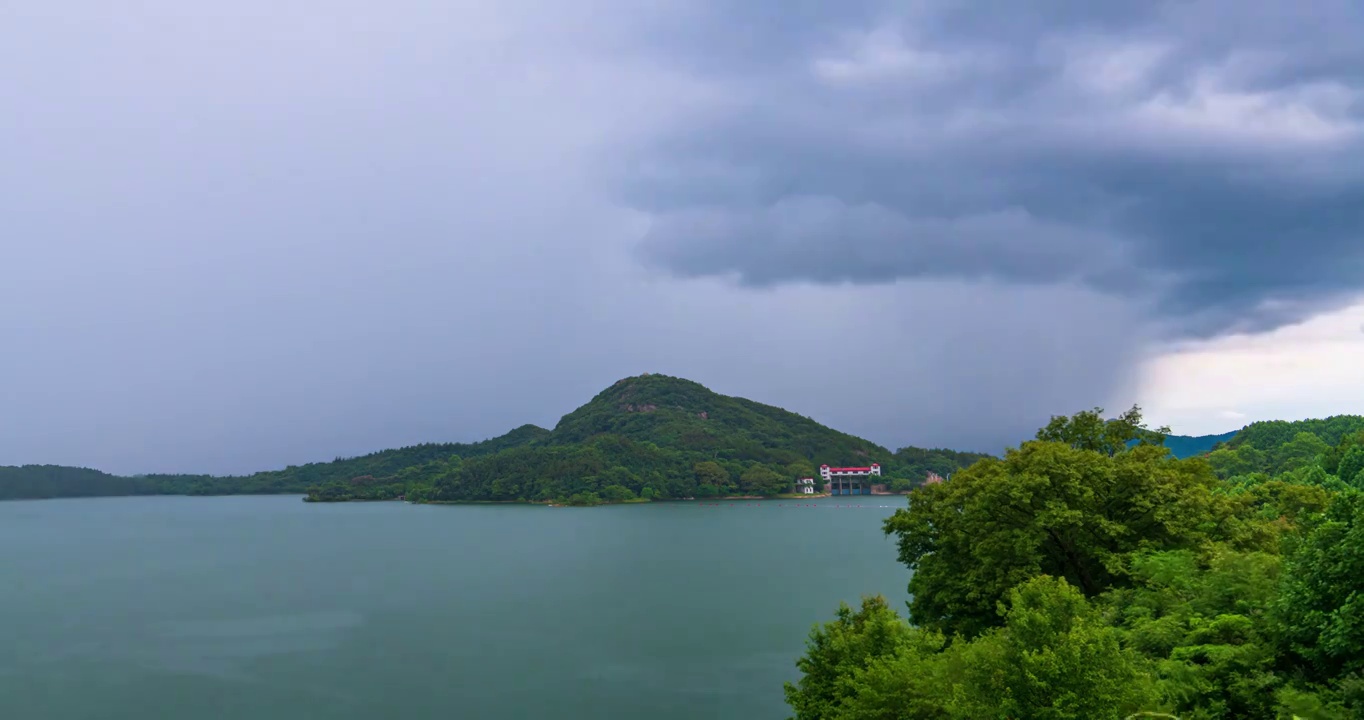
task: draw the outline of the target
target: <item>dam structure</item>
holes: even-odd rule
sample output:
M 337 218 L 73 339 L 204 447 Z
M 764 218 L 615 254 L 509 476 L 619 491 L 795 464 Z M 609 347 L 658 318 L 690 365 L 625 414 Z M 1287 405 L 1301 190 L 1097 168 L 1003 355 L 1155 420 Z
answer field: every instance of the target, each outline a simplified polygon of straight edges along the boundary
M 881 477 L 881 468 L 876 462 L 866 467 L 833 467 L 826 465 L 820 466 L 820 474 L 826 484 L 831 495 L 871 495 L 873 479 Z

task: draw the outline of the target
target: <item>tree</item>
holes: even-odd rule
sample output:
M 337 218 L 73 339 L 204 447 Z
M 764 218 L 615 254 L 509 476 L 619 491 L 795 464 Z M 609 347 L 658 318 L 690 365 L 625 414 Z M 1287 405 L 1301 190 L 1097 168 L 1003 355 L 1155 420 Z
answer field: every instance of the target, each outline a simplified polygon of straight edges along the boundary
M 1330 450 L 1330 446 L 1318 436 L 1309 432 L 1297 432 L 1292 440 L 1276 448 L 1273 454 L 1274 462 L 1274 472 L 1282 472 L 1296 469 L 1308 465 L 1315 464 L 1319 456 Z
M 815 469 L 813 464 L 807 460 L 799 460 L 788 464 L 785 468 L 786 473 L 791 480 L 802 478 L 813 477 L 815 474 Z
M 740 488 L 745 493 L 764 495 L 773 495 L 789 489 L 792 483 L 785 477 L 760 464 L 754 464 L 744 471 L 740 479 Z
M 1111 456 L 1124 451 L 1132 444 L 1161 445 L 1170 432 L 1169 427 L 1161 427 L 1154 430 L 1148 429 L 1143 419 L 1139 406 L 1135 405 L 1114 419 L 1102 419 L 1103 409 L 1097 407 L 1092 410 L 1079 412 L 1071 416 L 1053 416 L 1047 426 L 1038 430 L 1036 440 L 1062 443 L 1077 449 L 1101 452 Z
M 631 489 L 631 496 L 634 496 L 634 488 L 638 488 L 642 487 L 642 483 L 640 479 L 628 469 L 618 465 L 609 469 L 602 475 L 601 479 L 603 484 L 609 486 L 613 485 L 620 486 Z
M 908 491 L 915 487 L 915 483 L 909 479 L 898 477 L 893 477 L 888 480 L 888 491 L 900 493 Z
M 627 487 L 620 485 L 610 485 L 603 488 L 600 492 L 600 497 L 607 502 L 621 502 L 627 500 L 633 499 L 637 496 L 632 490 Z
M 1268 467 L 1269 461 L 1266 453 L 1250 445 L 1242 445 L 1234 448 L 1225 447 L 1214 450 L 1207 456 L 1207 461 L 1219 477 L 1226 478 L 1244 475 L 1264 470 Z
M 1350 492 L 1336 496 L 1327 512 L 1324 521 L 1312 529 L 1288 562 L 1284 589 L 1275 606 L 1282 641 L 1288 654 L 1301 660 L 1313 679 L 1324 682 L 1337 679 L 1348 674 L 1364 672 L 1364 493 Z
M 1213 539 L 1230 539 L 1241 543 L 1270 542 L 1268 529 L 1248 521 L 1252 510 L 1249 498 L 1214 492 L 1219 482 L 1204 461 L 1175 459 L 1162 447 L 1143 445 L 1111 455 L 1105 445 L 1096 451 L 1054 441 L 1033 441 L 1007 453 L 1003 460 L 985 460 L 955 474 L 950 482 L 926 485 L 911 492 L 910 503 L 885 521 L 884 531 L 898 536 L 899 559 L 915 572 L 910 580 L 911 622 L 949 634 L 975 635 L 1001 622 L 995 607 L 1017 585 L 1041 574 L 1063 578 L 1089 598 L 1126 582 L 1123 566 L 1129 554 L 1139 550 L 1197 548 Z
M 1346 452 L 1339 463 L 1336 474 L 1343 481 L 1357 488 L 1364 489 L 1364 445 L 1355 445 Z
M 953 718 L 1027 718 L 1039 720 L 1118 720 L 1134 712 L 1155 707 L 1157 698 L 1149 664 L 1138 654 L 1121 646 L 1118 632 L 1105 625 L 1080 592 L 1061 579 L 1041 575 L 1011 590 L 1004 628 L 992 631 L 961 649 L 961 686 L 951 706 Z
M 857 612 L 842 604 L 835 621 L 812 630 L 805 655 L 796 662 L 803 675 L 799 683 L 786 685 L 786 699 L 798 720 L 977 720 L 981 718 L 1034 718 L 1050 720 L 1114 719 L 1159 705 L 1146 661 L 1120 644 L 1118 632 L 1109 627 L 1078 591 L 1061 580 L 1041 576 L 1010 592 L 1004 625 L 972 641 L 958 640 L 950 644 L 937 632 L 912 627 L 887 607 L 883 598 L 865 598 Z
M 1356 446 L 1364 445 L 1364 430 L 1342 436 L 1338 443 L 1324 454 L 1322 462 L 1323 469 L 1328 473 L 1339 476 L 1339 464 L 1347 453 Z
M 796 663 L 803 674 L 798 684 L 785 683 L 785 700 L 794 709 L 796 720 L 829 720 L 835 718 L 873 717 L 918 718 L 940 718 L 950 693 L 924 666 L 933 663 L 933 655 L 943 648 L 945 641 L 941 635 L 912 628 L 888 606 L 883 596 L 864 597 L 857 612 L 841 603 L 835 621 L 813 628 L 807 641 L 807 651 Z M 887 706 L 897 708 L 894 715 L 874 712 Z
M 1272 553 L 1220 551 L 1203 560 L 1188 550 L 1139 554 L 1131 560 L 1134 588 L 1114 592 L 1104 600 L 1114 621 L 1125 636 L 1124 644 L 1154 659 L 1160 687 L 1178 716 L 1203 720 L 1275 717 L 1284 680 L 1273 672 L 1277 654 L 1262 618 L 1278 593 L 1282 559 Z
M 730 482 L 730 474 L 715 461 L 704 461 L 694 464 L 694 472 L 697 484 L 701 486 L 709 486 L 722 489 L 728 486 Z

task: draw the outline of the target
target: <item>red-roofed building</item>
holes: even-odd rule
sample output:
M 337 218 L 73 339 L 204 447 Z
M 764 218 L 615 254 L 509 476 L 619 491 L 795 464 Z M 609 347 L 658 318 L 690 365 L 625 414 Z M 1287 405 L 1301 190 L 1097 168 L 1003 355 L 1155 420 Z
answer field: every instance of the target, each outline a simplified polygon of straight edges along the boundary
M 832 495 L 871 495 L 871 478 L 881 476 L 881 469 L 878 463 L 873 463 L 869 466 L 861 467 L 833 467 L 826 465 L 820 466 L 820 475 L 825 480 Z

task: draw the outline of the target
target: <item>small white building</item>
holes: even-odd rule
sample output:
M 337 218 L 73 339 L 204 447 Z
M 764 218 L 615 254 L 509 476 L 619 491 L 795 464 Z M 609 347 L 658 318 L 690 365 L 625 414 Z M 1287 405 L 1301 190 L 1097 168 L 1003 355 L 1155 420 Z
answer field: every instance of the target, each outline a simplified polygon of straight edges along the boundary
M 802 494 L 814 494 L 814 478 L 801 478 L 796 481 L 796 487 L 795 492 Z

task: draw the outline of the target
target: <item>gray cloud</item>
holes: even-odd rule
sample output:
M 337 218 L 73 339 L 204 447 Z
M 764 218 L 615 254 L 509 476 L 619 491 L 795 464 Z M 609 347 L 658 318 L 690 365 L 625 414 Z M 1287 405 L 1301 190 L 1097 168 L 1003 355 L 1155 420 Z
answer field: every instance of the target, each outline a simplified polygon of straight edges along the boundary
M 643 371 L 668 372 L 794 410 L 883 443 L 994 449 L 1026 435 L 1050 414 L 1139 397 L 1133 374 L 1154 336 L 1286 323 L 1359 288 L 1359 12 L 1347 3 L 1321 3 L 1312 19 L 1282 4 L 1033 3 L 1023 8 L 900 2 L 511 2 L 477 5 L 249 0 L 213 7 L 163 0 L 120 5 L 22 0 L 0 6 L 0 273 L 0 463 L 55 462 L 124 471 L 250 471 L 422 441 L 484 439 L 527 421 L 547 425 L 614 380 Z
M 697 108 L 691 124 L 637 150 L 636 166 L 619 170 L 623 198 L 656 217 L 642 247 L 645 259 L 683 275 L 731 274 L 754 286 L 789 280 L 872 282 L 928 277 L 994 278 L 1023 283 L 1071 281 L 1145 302 L 1176 336 L 1268 329 L 1344 301 L 1364 290 L 1364 54 L 1356 39 L 1364 29 L 1364 10 L 1355 2 L 1327 2 L 1304 14 L 1286 2 L 1246 3 L 1048 3 L 980 10 L 967 2 L 859 3 L 845 15 L 792 29 L 778 23 L 758 33 L 747 55 L 766 53 L 748 72 L 729 75 L 704 63 L 695 72 L 728 91 L 733 102 Z M 748 27 L 754 4 L 736 4 L 732 16 L 714 12 L 705 22 Z

